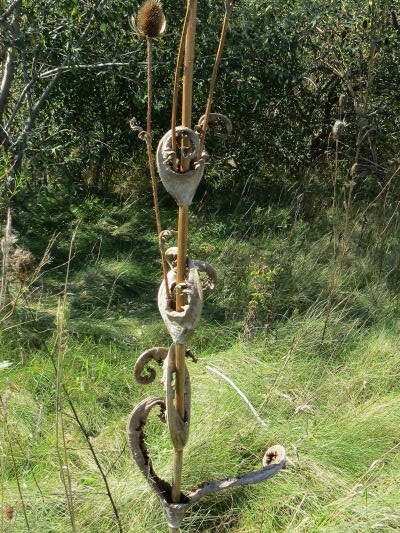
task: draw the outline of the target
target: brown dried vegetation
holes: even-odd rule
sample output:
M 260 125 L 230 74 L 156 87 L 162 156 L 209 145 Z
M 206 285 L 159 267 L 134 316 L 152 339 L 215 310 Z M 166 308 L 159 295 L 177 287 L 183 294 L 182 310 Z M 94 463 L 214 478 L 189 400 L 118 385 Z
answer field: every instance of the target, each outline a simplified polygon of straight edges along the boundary
M 35 262 L 33 254 L 29 251 L 21 248 L 18 248 L 10 254 L 10 265 L 16 279 L 22 282 L 26 281 L 32 273 L 34 269 L 34 264 Z
M 163 33 L 165 26 L 165 17 L 160 2 L 157 0 L 147 0 L 139 10 L 137 18 L 137 29 L 140 35 L 151 38 L 157 38 Z

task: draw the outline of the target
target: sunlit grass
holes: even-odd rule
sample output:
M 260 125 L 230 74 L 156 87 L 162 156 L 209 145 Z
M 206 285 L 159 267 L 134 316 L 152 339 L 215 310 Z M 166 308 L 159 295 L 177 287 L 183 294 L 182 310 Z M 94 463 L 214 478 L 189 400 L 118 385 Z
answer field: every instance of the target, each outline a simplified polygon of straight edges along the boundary
M 277 442 L 286 448 L 289 459 L 287 468 L 267 483 L 211 496 L 194 506 L 185 519 L 182 531 L 220 533 L 230 531 L 243 533 L 297 531 L 397 531 L 400 519 L 397 501 L 400 490 L 400 367 L 398 294 L 380 274 L 372 256 L 348 264 L 342 273 L 329 323 L 323 339 L 328 289 L 331 275 L 330 242 L 327 234 L 307 243 L 308 227 L 295 223 L 284 238 L 270 235 L 265 239 L 240 232 L 233 221 L 206 221 L 204 226 L 193 221 L 193 257 L 210 261 L 219 273 L 220 284 L 205 304 L 202 321 L 188 345 L 200 356 L 197 365 L 189 363 L 192 382 L 192 417 L 190 437 L 185 451 L 183 484 L 186 492 L 202 482 L 259 468 L 265 450 Z M 74 418 L 64 392 L 62 398 L 65 439 L 77 527 L 80 533 L 118 532 L 110 500 L 85 438 L 89 438 L 107 478 L 124 530 L 134 533 L 162 533 L 167 527 L 159 505 L 133 462 L 126 444 L 125 429 L 130 410 L 143 398 L 164 393 L 159 379 L 145 387 L 133 382 L 133 367 L 139 353 L 153 346 L 168 346 L 170 341 L 157 311 L 156 294 L 159 278 L 157 252 L 143 257 L 138 252 L 141 244 L 131 240 L 131 249 L 103 249 L 104 254 L 88 254 L 88 262 L 73 265 L 68 290 L 67 328 L 62 348 L 64 357 L 62 379 L 86 432 L 85 437 Z M 8 533 L 29 531 L 22 512 L 25 505 L 30 531 L 63 532 L 71 530 L 64 489 L 61 482 L 55 437 L 56 376 L 54 366 L 56 355 L 55 297 L 63 287 L 63 273 L 53 273 L 48 286 L 40 287 L 45 298 L 29 301 L 29 313 L 48 317 L 31 327 L 29 323 L 4 332 L 0 341 L 1 359 L 13 364 L 0 370 L 3 422 L 1 475 L 2 529 Z M 147 443 L 158 474 L 170 481 L 173 454 L 166 426 L 153 414 L 147 429 Z M 280 262 L 281 272 L 272 287 L 255 287 L 272 295 L 258 308 L 245 335 L 248 306 L 255 294 L 248 269 Z M 260 425 L 242 399 L 227 382 L 208 370 L 211 364 L 232 380 L 252 403 L 267 426 Z M 132 228 L 123 215 L 99 226 L 118 235 L 118 228 Z

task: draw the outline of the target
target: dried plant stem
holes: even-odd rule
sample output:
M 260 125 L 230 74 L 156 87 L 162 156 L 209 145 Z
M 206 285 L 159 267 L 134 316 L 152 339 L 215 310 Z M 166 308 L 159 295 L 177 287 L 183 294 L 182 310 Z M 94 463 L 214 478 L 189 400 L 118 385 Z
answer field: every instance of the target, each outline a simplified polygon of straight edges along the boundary
M 148 93 L 147 98 L 147 117 L 146 138 L 145 136 L 151 181 L 153 197 L 153 201 L 156 221 L 157 233 L 159 238 L 162 230 L 157 190 L 156 178 L 152 148 L 152 118 L 151 114 L 152 104 L 152 38 L 147 37 L 147 89 Z M 167 275 L 167 264 L 165 254 L 161 249 L 161 258 L 163 274 L 166 290 L 166 295 L 167 299 L 170 299 L 170 293 Z
M 25 502 L 24 501 L 21 487 L 18 474 L 18 470 L 15 459 L 13 448 L 11 442 L 11 438 L 9 428 L 7 424 L 7 430 L 9 449 L 12 462 L 16 481 L 20 500 L 26 526 L 28 531 L 30 531 L 30 527 L 26 510 Z
M 332 204 L 333 220 L 333 266 L 332 277 L 330 285 L 325 317 L 321 340 L 321 342 L 324 342 L 329 319 L 331 313 L 334 294 L 335 293 L 338 281 L 337 277 L 339 274 L 337 271 L 336 257 L 337 253 L 337 229 L 336 225 L 338 212 L 337 207 L 337 187 L 339 167 L 338 164 L 339 140 L 335 139 L 335 166 L 333 186 L 333 200 Z
M 1 309 L 1 310 L 5 310 L 9 307 L 10 308 L 8 312 L 3 316 L 0 319 L 0 324 L 5 321 L 13 315 L 18 302 L 23 292 L 23 285 L 21 282 L 17 294 L 14 299 L 2 308 Z
M 188 229 L 189 211 L 187 206 L 180 206 L 178 212 L 178 248 L 177 271 L 177 284 L 178 284 L 184 281 L 186 273 L 186 267 L 188 240 Z M 176 310 L 181 311 L 185 302 L 183 292 L 177 289 L 176 292 Z
M 185 413 L 184 402 L 185 374 L 185 345 L 181 344 L 175 344 L 175 406 L 180 416 L 183 418 Z M 187 245 L 188 223 L 188 207 L 179 207 L 178 232 L 178 260 L 177 277 L 178 283 L 184 280 L 186 267 Z M 172 501 L 177 504 L 180 500 L 182 471 L 183 465 L 183 455 L 182 450 L 174 450 L 174 461 L 172 487 Z M 176 308 L 179 312 L 184 304 L 182 291 L 176 291 Z M 181 257 L 185 261 L 178 261 Z
M 63 325 L 65 310 L 64 301 L 60 298 L 59 300 L 57 314 L 57 356 L 56 379 L 56 449 L 59 462 L 60 472 L 60 477 L 64 487 L 71 524 L 72 531 L 75 533 L 77 531 L 75 521 L 73 502 L 72 487 L 70 473 L 69 462 L 66 445 L 63 419 L 61 391 L 63 358 L 64 356 L 64 349 L 62 340 L 63 334 Z M 62 442 L 62 449 L 60 446 L 60 439 Z
M 83 424 L 80 419 L 73 403 L 67 390 L 65 386 L 63 386 L 63 390 L 66 396 L 69 405 L 73 413 L 75 419 L 78 425 L 84 436 L 96 465 L 98 469 L 102 479 L 115 516 L 119 532 L 122 533 L 123 531 L 122 524 L 119 515 L 117 507 L 112 496 L 110 488 L 108 483 L 107 476 L 103 469 L 94 449 L 89 436 Z
M 228 1 L 226 7 L 222 27 L 217 51 L 215 59 L 210 85 L 202 129 L 200 144 L 200 155 L 203 151 L 205 146 L 205 140 L 206 132 L 208 124 L 209 116 L 211 111 L 212 101 L 215 90 L 216 82 L 224 45 L 226 37 L 230 15 L 232 10 L 233 4 L 232 2 Z
M 216 368 L 209 366 L 205 368 L 214 373 L 226 381 L 238 394 L 244 401 L 260 424 L 265 427 L 268 427 L 267 423 L 263 420 L 261 418 L 251 402 L 238 386 L 228 377 Z
M 362 212 L 354 224 L 351 233 L 355 230 L 356 227 L 360 220 L 364 218 L 367 213 L 371 208 L 375 206 L 376 202 L 381 198 L 384 193 L 388 193 L 393 183 L 394 179 L 400 175 L 400 164 L 393 173 L 385 185 L 375 197 L 367 206 Z
M 63 392 L 72 412 L 73 416 L 81 431 L 84 436 L 96 465 L 98 469 L 103 482 L 114 513 L 119 531 L 121 533 L 123 532 L 122 524 L 119 515 L 117 507 L 115 503 L 108 483 L 107 476 L 97 456 L 91 441 L 88 433 L 85 428 L 85 427 L 80 418 L 66 386 L 63 384 L 61 384 Z M 55 371 L 57 371 L 57 367 L 55 362 L 53 358 L 50 359 L 54 367 Z
M 180 72 L 181 72 L 184 56 L 185 45 L 189 22 L 191 17 L 192 1 L 188 0 L 187 7 L 179 46 L 174 79 L 173 96 L 171 120 L 172 146 L 172 150 L 176 153 L 177 148 L 176 137 L 176 125 L 178 105 L 179 87 Z M 177 169 L 177 157 L 173 162 L 173 167 L 176 172 Z
M 7 208 L 6 223 L 4 235 L 1 241 L 2 261 L 2 265 L 0 295 L 0 308 L 2 308 L 5 297 L 7 291 L 8 271 L 9 261 L 10 241 L 12 220 L 11 215 L 11 211 L 10 207 Z
M 289 522 L 288 530 L 290 530 L 293 526 L 296 520 L 296 519 L 300 512 L 303 505 L 306 500 L 307 496 L 307 493 L 305 493 L 302 498 L 301 502 L 300 503 L 296 509 L 294 514 L 292 518 L 290 524 Z
M 24 500 L 18 474 L 18 469 L 16 464 L 14 452 L 11 440 L 11 436 L 8 421 L 8 402 L 11 395 L 11 391 L 10 384 L 7 382 L 6 390 L 4 396 L 0 397 L 0 401 L 3 413 L 3 443 L 5 444 L 7 438 L 11 458 L 16 482 L 21 505 L 27 530 L 30 531 L 30 527 L 28 519 Z M 4 477 L 5 459 L 4 461 L 5 453 L 2 453 L 2 477 Z M 2 509 L 4 509 L 4 485 L 2 482 Z M 1 513 L 2 519 L 1 523 L 2 525 L 2 531 L 4 531 L 4 513 Z
M 64 332 L 64 324 L 67 301 L 67 291 L 73 247 L 75 240 L 77 230 L 77 226 L 72 235 L 70 243 L 67 266 L 63 294 L 59 297 L 57 313 L 57 334 L 56 351 L 57 355 L 56 374 L 56 448 L 60 469 L 60 477 L 63 484 L 66 496 L 68 509 L 73 533 L 77 531 L 76 527 L 73 503 L 72 486 L 70 472 L 69 461 L 66 444 L 64 426 L 62 404 L 62 396 L 61 392 L 62 386 L 62 375 L 65 347 L 63 342 Z M 62 442 L 62 450 L 60 446 L 60 439 Z
M 194 65 L 195 43 L 196 27 L 197 5 L 197 0 L 188 0 L 190 7 L 185 43 L 184 71 L 183 72 L 182 101 L 182 125 L 191 128 L 192 112 L 192 98 L 193 76 Z M 181 169 L 185 172 L 188 168 Z
M 185 41 L 184 73 L 183 78 L 182 101 L 182 125 L 191 128 L 192 112 L 192 94 L 194 61 L 196 26 L 197 4 L 197 0 L 188 0 L 187 9 L 189 13 Z M 186 271 L 188 227 L 188 206 L 179 206 L 178 221 L 178 244 L 177 267 L 177 284 L 184 282 Z M 175 406 L 182 419 L 184 415 L 185 351 L 185 345 L 180 344 L 176 344 L 175 349 Z M 183 451 L 174 449 L 174 460 L 171 498 L 174 503 L 180 502 L 182 473 L 183 465 Z M 183 293 L 179 290 L 176 291 L 176 310 L 180 311 L 185 302 Z M 187 160 L 183 159 L 181 163 L 183 173 L 189 169 L 189 164 Z

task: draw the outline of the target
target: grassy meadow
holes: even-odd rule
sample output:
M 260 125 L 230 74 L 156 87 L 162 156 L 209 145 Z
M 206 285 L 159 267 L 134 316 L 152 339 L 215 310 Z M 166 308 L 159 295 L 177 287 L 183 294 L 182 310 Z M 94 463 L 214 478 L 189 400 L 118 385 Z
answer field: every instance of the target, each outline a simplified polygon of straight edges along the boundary
M 199 355 L 197 364 L 189 363 L 192 382 L 192 417 L 190 438 L 184 453 L 184 488 L 185 492 L 202 482 L 259 468 L 264 451 L 273 444 L 283 444 L 288 454 L 288 466 L 267 483 L 211 496 L 192 508 L 183 522 L 182 532 L 238 532 L 242 533 L 399 531 L 400 527 L 400 356 L 398 212 L 383 219 L 378 201 L 365 212 L 345 214 L 327 211 L 312 221 L 298 218 L 293 209 L 257 208 L 243 216 L 191 211 L 189 249 L 193 258 L 210 262 L 218 272 L 218 286 L 206 300 L 200 324 L 188 346 Z M 133 367 L 138 356 L 149 347 L 169 345 L 169 339 L 157 310 L 156 297 L 161 274 L 152 210 L 137 202 L 110 203 L 89 197 L 63 208 L 48 190 L 34 205 L 35 218 L 21 212 L 15 219 L 19 245 L 31 250 L 39 261 L 51 239 L 50 259 L 33 278 L 21 284 L 10 272 L 9 304 L 2 309 L 0 346 L 1 444 L 1 530 L 8 533 L 77 531 L 81 533 L 119 532 L 161 533 L 168 528 L 158 503 L 130 457 L 124 430 L 132 408 L 147 396 L 163 394 L 159 379 L 145 387 L 133 381 Z M 148 425 L 147 442 L 157 473 L 169 481 L 172 470 L 172 449 L 166 427 L 153 414 Z M 266 426 L 259 423 L 233 387 L 208 369 L 212 365 L 232 380 L 253 404 Z M 175 227 L 175 210 L 163 210 L 165 227 Z

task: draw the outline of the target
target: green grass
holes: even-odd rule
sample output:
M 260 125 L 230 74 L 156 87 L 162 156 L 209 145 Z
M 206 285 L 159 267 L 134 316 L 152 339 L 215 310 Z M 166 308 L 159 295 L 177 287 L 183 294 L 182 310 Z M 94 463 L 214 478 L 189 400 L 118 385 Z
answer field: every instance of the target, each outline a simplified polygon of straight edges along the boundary
M 201 501 L 186 515 L 182 532 L 322 532 L 399 531 L 398 495 L 400 491 L 400 335 L 398 284 L 393 276 L 393 257 L 382 257 L 372 232 L 360 247 L 359 235 L 354 236 L 342 265 L 328 325 L 323 339 L 327 302 L 332 275 L 332 237 L 299 220 L 290 223 L 286 212 L 269 213 L 252 225 L 231 217 L 221 221 L 215 217 L 191 218 L 191 250 L 195 258 L 209 260 L 219 273 L 219 286 L 206 302 L 202 320 L 189 344 L 200 356 L 197 364 L 189 363 L 192 382 L 192 418 L 190 438 L 185 451 L 183 484 L 186 492 L 203 481 L 238 474 L 260 467 L 264 450 L 277 442 L 286 448 L 289 459 L 287 469 L 265 484 L 220 493 Z M 125 532 L 160 533 L 167 529 L 160 507 L 132 460 L 126 444 L 125 427 L 131 409 L 146 396 L 163 394 L 159 380 L 145 387 L 134 383 L 132 373 L 137 356 L 147 348 L 170 344 L 156 307 L 156 294 L 160 276 L 156 241 L 145 212 L 126 208 L 113 210 L 95 203 L 86 217 L 87 206 L 70 210 L 81 221 L 77 234 L 69 286 L 61 382 L 66 388 L 106 475 Z M 29 531 L 23 514 L 24 506 L 31 532 L 65 532 L 71 529 L 56 443 L 56 300 L 63 287 L 65 266 L 49 272 L 4 325 L 0 341 L 1 359 L 13 362 L 12 366 L 0 370 L 0 388 L 3 410 L 1 477 L 2 530 L 8 533 Z M 118 532 L 110 501 L 94 460 L 63 392 L 61 396 L 65 437 L 77 530 L 81 533 Z M 166 427 L 152 414 L 147 431 L 147 442 L 157 473 L 170 480 L 172 465 L 172 450 Z M 253 404 L 268 427 L 261 426 L 240 397 L 228 383 L 206 369 L 212 364 L 237 384 Z M 53 266 L 64 264 L 70 232 L 60 234 Z M 290 226 L 274 231 L 281 218 Z M 276 266 L 276 276 L 263 276 Z
M 191 370 L 193 390 L 193 415 L 190 440 L 185 453 L 185 490 L 204 480 L 238 474 L 259 467 L 264 450 L 274 443 L 284 444 L 290 457 L 288 468 L 266 484 L 212 497 L 193 508 L 185 521 L 183 531 L 284 531 L 298 528 L 310 531 L 396 530 L 400 516 L 396 505 L 400 475 L 400 409 L 398 388 L 400 363 L 397 333 L 384 329 L 363 335 L 353 346 L 327 361 L 322 351 L 303 353 L 308 332 L 298 320 L 297 329 L 291 324 L 280 332 L 278 340 L 260 340 L 250 343 L 238 342 L 225 352 L 207 353 Z M 144 396 L 160 393 L 161 385 L 153 384 L 147 391 L 132 383 L 131 371 L 134 358 L 117 347 L 71 342 L 65 356 L 65 382 L 104 468 L 109 472 L 108 479 L 126 530 L 142 532 L 163 531 L 163 519 L 157 504 L 131 460 L 125 445 L 125 425 L 130 409 Z M 10 381 L 11 395 L 8 406 L 8 424 L 24 498 L 34 531 L 56 531 L 69 530 L 69 520 L 59 475 L 54 439 L 54 370 L 42 354 L 36 354 L 28 365 L 18 365 L 2 371 L 2 379 Z M 110 506 L 96 467 L 76 424 L 69 416 L 70 410 L 65 406 L 65 427 L 78 531 L 116 531 Z M 170 477 L 172 452 L 166 429 L 152 418 L 148 432 L 149 445 L 157 470 L 166 478 Z M 4 502 L 16 506 L 15 517 L 5 530 L 25 531 L 9 456 L 5 462 L 3 474 L 8 480 L 3 486 Z M 230 386 L 205 368 L 210 362 L 231 378 L 247 395 L 269 426 L 264 429 L 252 416 L 244 403 Z M 45 406 L 39 437 L 35 436 L 40 402 Z M 292 334 L 297 333 L 297 344 L 292 344 Z

